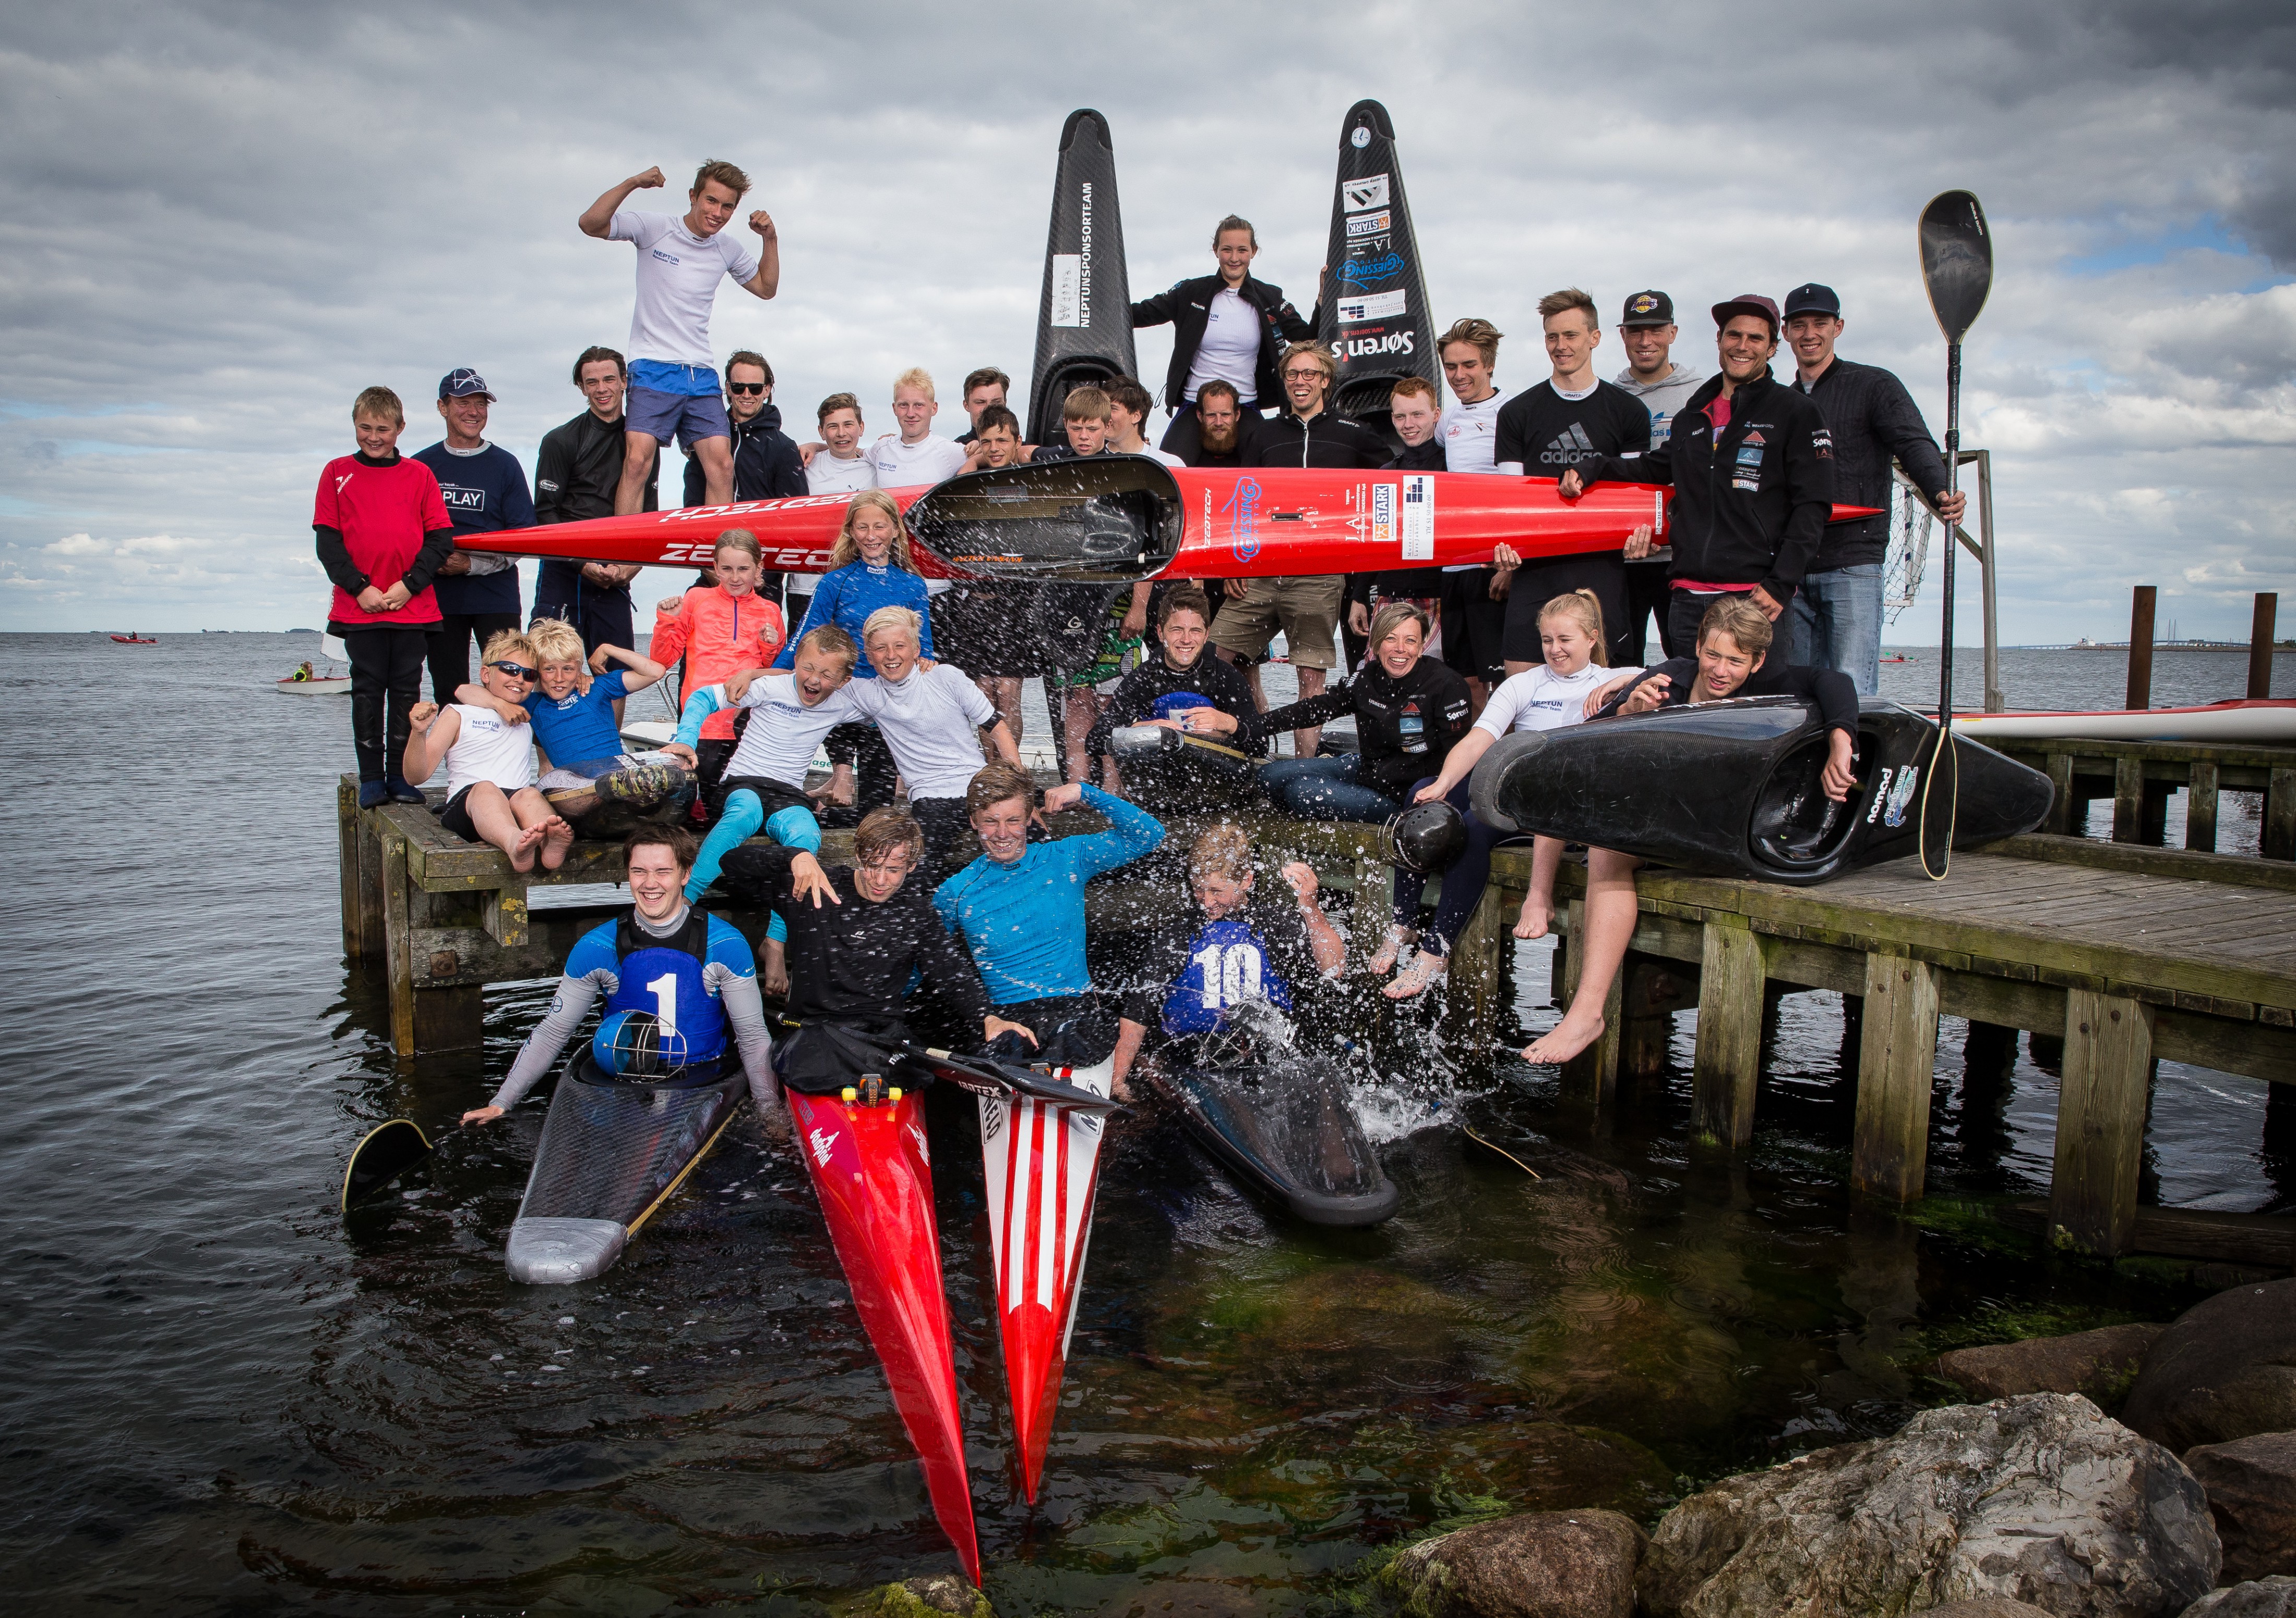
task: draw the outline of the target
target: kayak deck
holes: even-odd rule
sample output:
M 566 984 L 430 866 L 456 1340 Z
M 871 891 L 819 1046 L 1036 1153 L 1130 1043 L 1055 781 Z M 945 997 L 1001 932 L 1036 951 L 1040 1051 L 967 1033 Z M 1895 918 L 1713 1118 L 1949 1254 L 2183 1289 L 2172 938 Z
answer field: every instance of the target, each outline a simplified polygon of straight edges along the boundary
M 1400 1203 L 1400 1190 L 1387 1179 L 1335 1074 L 1305 1063 L 1276 1068 L 1258 1064 L 1217 1070 L 1189 1065 L 1168 1052 L 1147 1058 L 1141 1070 L 1148 1088 L 1174 1108 L 1192 1137 L 1249 1189 L 1307 1223 L 1343 1228 L 1375 1225 L 1392 1216 Z

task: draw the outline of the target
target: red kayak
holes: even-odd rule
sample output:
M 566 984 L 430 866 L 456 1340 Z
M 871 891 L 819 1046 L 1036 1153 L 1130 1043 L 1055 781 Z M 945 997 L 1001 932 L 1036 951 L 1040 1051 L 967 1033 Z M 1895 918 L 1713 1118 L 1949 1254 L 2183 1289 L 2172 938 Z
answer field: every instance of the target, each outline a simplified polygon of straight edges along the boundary
M 934 1213 L 931 1176 L 919 1097 L 896 1090 L 880 1105 L 785 1090 L 800 1149 L 868 1338 L 880 1357 L 901 1421 L 920 1458 L 936 1516 L 976 1588 L 980 1573 Z
M 1026 1498 L 1033 1504 L 1038 1492 L 1051 1425 L 1055 1417 L 1091 1228 L 1104 1118 L 1098 1112 L 1017 1093 L 1004 1097 L 982 1096 L 979 1102 L 1002 1341 Z M 1086 1071 L 1057 1070 L 1052 1076 L 1106 1097 L 1114 1065 L 1111 1060 Z
M 1487 561 L 1502 542 L 1529 558 L 1618 550 L 1640 526 L 1665 542 L 1668 491 L 1651 485 L 1605 482 L 1570 502 L 1551 480 L 1482 475 L 1294 469 L 1170 469 L 1129 455 L 964 473 L 935 486 L 889 491 L 906 513 L 921 571 L 931 576 L 1124 581 L 1167 571 L 1190 578 L 1286 577 Z M 502 554 L 679 566 L 707 564 L 718 532 L 744 528 L 760 540 L 767 570 L 824 571 L 850 497 L 800 497 L 620 516 L 485 535 L 483 549 Z M 1874 514 L 1874 508 L 1836 505 L 1833 522 Z
M 108 637 L 114 643 L 130 645 L 157 645 L 156 639 L 152 637 L 144 637 L 129 635 L 112 634 Z

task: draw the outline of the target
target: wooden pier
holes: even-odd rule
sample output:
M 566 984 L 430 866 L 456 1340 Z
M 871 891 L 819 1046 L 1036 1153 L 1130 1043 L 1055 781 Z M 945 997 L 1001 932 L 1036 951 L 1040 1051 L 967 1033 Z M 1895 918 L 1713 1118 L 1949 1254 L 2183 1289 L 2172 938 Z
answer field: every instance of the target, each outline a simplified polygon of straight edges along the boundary
M 2164 842 L 2167 799 L 2180 787 L 2187 793 L 2185 848 L 2211 853 L 2217 848 L 2219 794 L 2228 790 L 2262 794 L 2261 854 L 2268 859 L 2296 859 L 2296 749 L 2170 743 L 2005 739 L 1988 744 L 2048 776 L 2057 793 L 2045 832 L 2078 834 L 2087 823 L 2090 801 L 2108 798 L 2114 803 L 2112 839 L 2117 842 L 2161 846 Z

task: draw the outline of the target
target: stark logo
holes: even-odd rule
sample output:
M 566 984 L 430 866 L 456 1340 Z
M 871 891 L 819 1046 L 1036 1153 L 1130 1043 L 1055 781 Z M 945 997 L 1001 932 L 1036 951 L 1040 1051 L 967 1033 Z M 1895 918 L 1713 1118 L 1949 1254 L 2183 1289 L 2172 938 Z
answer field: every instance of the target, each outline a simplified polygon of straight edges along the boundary
M 825 1167 L 832 1155 L 836 1137 L 817 1128 L 809 1132 L 808 1140 L 818 1164 Z

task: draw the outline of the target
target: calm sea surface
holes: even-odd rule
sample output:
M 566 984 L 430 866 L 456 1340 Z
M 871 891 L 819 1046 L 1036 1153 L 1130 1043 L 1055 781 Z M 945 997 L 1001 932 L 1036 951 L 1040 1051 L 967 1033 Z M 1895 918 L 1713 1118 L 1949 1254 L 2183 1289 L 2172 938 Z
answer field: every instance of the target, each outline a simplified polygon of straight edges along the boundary
M 490 992 L 485 1052 L 398 1063 L 389 1051 L 383 983 L 340 958 L 332 780 L 348 764 L 346 702 L 283 700 L 268 688 L 314 639 L 234 633 L 119 648 L 95 636 L 0 639 L 10 973 L 0 1214 L 0 1565 L 23 1612 L 657 1613 L 697 1606 L 816 1614 L 868 1583 L 951 1567 L 800 1169 L 743 1118 L 612 1274 L 573 1289 L 514 1287 L 500 1260 L 544 1112 L 532 1103 L 483 1137 L 451 1140 L 389 1213 L 347 1228 L 333 1206 L 347 1151 L 373 1121 L 404 1113 L 432 1125 L 484 1097 L 548 998 L 546 983 Z M 2062 1328 L 2173 1311 L 2198 1294 L 2165 1266 L 2061 1269 L 1971 1220 L 1977 1204 L 2046 1186 L 2056 1081 L 2030 1059 L 1966 1061 L 1958 1023 L 1941 1033 L 1929 1204 L 1911 1220 L 1853 1206 L 1843 1192 L 1853 1101 L 1839 1000 L 1807 994 L 1783 1003 L 1754 1149 L 1734 1161 L 1687 1148 L 1690 1018 L 1679 1022 L 1671 1080 L 1628 1096 L 1614 1129 L 1595 1139 L 1560 1115 L 1554 1072 L 1434 1043 L 1413 1017 L 1366 1018 L 1360 1098 L 1406 1196 L 1401 1215 L 1376 1231 L 1322 1236 L 1274 1223 L 1153 1118 L 1135 1115 L 1113 1134 L 1062 1411 L 1038 1509 L 1021 1505 L 984 1276 L 988 1248 L 970 1105 L 936 1095 L 932 1117 L 942 1237 L 989 1592 L 1003 1614 L 1336 1612 L 1350 1566 L 1401 1535 L 1494 1507 L 1615 1505 L 1649 1520 L 1686 1486 L 1816 1445 L 1890 1428 L 1940 1392 L 1915 1369 L 1936 1348 L 2043 1320 Z M 2265 1151 L 2263 1085 L 2162 1064 L 2148 1145 L 2147 1199 L 2235 1211 L 2296 1207 L 2296 1162 Z M 2116 705 L 2118 653 L 2007 653 L 2012 705 Z M 2239 695 L 2242 657 L 2163 653 L 2156 703 Z M 1551 1023 L 1545 949 L 1519 954 L 1513 1014 L 1528 1031 Z M 1462 1147 L 1456 1115 L 1514 1144 L 1544 1179 Z M 1934 661 L 1886 669 L 1892 694 L 1933 700 Z M 2253 799 L 2226 801 L 2225 847 L 2255 846 Z

